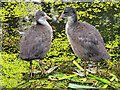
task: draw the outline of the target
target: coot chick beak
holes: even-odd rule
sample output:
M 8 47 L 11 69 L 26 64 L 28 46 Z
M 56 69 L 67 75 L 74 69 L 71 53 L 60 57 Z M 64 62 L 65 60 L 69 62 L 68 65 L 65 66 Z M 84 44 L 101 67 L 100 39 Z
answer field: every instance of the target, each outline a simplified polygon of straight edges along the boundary
M 63 18 L 65 14 L 64 15 L 64 11 L 60 14 L 62 15 L 58 18 L 59 20 Z
M 50 18 L 46 13 L 44 17 L 47 19 L 51 20 L 53 18 Z

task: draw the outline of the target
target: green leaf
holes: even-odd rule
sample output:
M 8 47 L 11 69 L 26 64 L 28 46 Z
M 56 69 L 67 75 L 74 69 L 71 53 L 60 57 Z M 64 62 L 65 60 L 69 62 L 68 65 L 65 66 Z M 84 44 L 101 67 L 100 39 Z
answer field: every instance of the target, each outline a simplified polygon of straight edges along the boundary
M 63 84 L 63 83 L 59 83 L 55 85 L 60 87 L 65 84 Z
M 98 89 L 95 87 L 87 86 L 83 85 L 79 85 L 71 83 L 69 83 L 68 87 L 76 89 L 79 88 L 79 89 L 82 88 L 86 88 L 93 89 L 91 88 Z
M 44 84 L 47 80 L 48 81 L 47 79 L 43 79 L 39 81 L 42 83 L 40 84 Z

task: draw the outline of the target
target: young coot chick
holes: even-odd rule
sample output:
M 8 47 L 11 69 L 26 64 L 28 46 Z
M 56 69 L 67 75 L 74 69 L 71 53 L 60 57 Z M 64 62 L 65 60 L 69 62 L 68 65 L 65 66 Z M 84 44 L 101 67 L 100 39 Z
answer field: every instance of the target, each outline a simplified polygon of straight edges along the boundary
M 46 20 L 47 19 L 52 19 L 48 16 L 47 15 L 47 14 L 41 10 L 40 10 L 36 13 L 35 17 L 37 24 L 29 28 L 22 37 L 20 44 L 20 54 L 19 58 L 23 59 L 24 60 L 29 61 L 31 66 L 31 78 L 32 76 L 32 60 L 33 60 L 37 59 L 42 60 L 47 53 L 49 51 L 52 39 L 53 34 L 52 29 L 50 25 Z M 42 74 L 45 73 L 45 72 L 39 60 L 39 63 L 42 68 Z
M 62 19 L 62 17 L 68 17 L 68 21 L 66 25 L 66 33 L 69 41 L 74 52 L 81 60 L 85 61 L 84 70 L 86 70 L 86 61 L 92 61 L 97 62 L 110 59 L 111 58 L 106 49 L 104 45 L 104 42 L 100 34 L 95 27 L 87 23 L 78 21 L 77 16 L 76 10 L 74 8 L 70 7 L 66 7 L 59 18 L 60 19 Z M 86 71 L 84 72 L 85 74 L 86 76 Z M 98 69 L 97 70 L 98 72 Z

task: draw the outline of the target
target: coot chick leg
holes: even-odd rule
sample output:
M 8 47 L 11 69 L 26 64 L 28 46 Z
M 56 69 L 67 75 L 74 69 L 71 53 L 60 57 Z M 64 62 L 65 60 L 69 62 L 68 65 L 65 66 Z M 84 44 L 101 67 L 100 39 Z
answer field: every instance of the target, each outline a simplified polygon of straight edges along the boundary
M 96 73 L 98 73 L 98 62 L 94 63 L 96 64 Z
M 32 60 L 30 61 L 31 71 L 31 78 L 32 76 L 32 72 L 33 74 L 32 67 Z
M 41 65 L 41 60 L 39 60 L 39 65 L 41 66 L 42 70 L 42 71 L 41 75 L 45 74 L 45 71 L 42 64 Z
M 86 77 L 86 61 L 84 61 L 84 74 Z
M 41 60 L 40 59 L 40 63 L 46 65 L 48 65 L 46 63 Z M 37 60 L 34 60 L 38 62 L 39 62 L 38 58 Z

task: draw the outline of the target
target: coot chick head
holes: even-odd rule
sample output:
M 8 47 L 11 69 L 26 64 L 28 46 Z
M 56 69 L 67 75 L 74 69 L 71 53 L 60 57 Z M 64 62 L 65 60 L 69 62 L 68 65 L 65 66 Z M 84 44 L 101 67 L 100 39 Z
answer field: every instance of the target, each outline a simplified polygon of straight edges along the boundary
M 60 17 L 58 18 L 61 19 L 64 17 L 73 17 L 77 16 L 76 10 L 72 7 L 68 7 L 64 8 L 64 9 Z
M 37 21 L 42 20 L 51 19 L 44 11 L 40 10 L 38 10 L 35 16 L 36 20 Z

